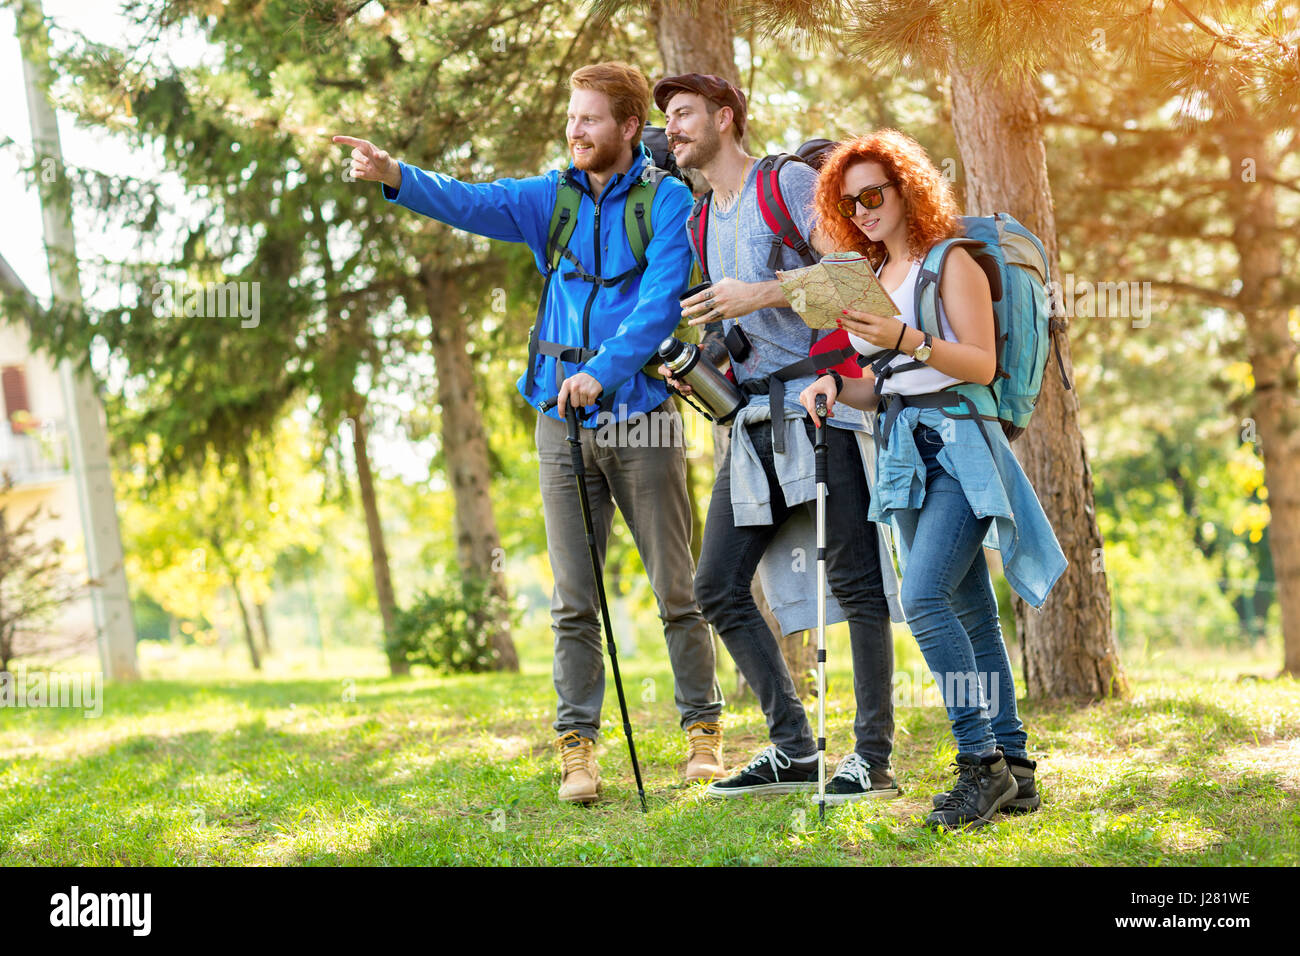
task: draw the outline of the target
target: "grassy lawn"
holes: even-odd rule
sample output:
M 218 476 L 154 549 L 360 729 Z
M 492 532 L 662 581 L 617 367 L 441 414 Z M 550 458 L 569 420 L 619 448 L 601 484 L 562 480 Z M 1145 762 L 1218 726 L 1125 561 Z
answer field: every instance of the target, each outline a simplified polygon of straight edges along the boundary
M 1270 659 L 1180 655 L 1126 662 L 1133 691 L 1127 699 L 1079 707 L 1046 701 L 1021 702 L 1045 802 L 1041 810 L 966 834 L 934 834 L 920 826 L 933 792 L 947 787 L 954 750 L 942 710 L 931 706 L 899 706 L 895 766 L 906 794 L 897 801 L 832 809 L 823 826 L 802 797 L 716 803 L 678 782 L 685 755 L 666 664 L 646 654 L 623 665 L 650 805 L 648 818 L 640 813 L 611 686 L 599 752 L 606 799 L 594 808 L 560 806 L 554 798 L 559 776 L 550 741 L 554 706 L 546 653 L 534 648 L 520 676 L 386 678 L 376 654 L 340 651 L 325 662 L 304 655 L 275 657 L 263 678 L 252 678 L 208 650 L 146 660 L 145 681 L 105 689 L 103 716 L 90 720 L 69 709 L 0 710 L 0 862 L 11 865 L 372 864 L 836 864 L 1294 865 L 1300 856 L 1300 688 L 1294 680 L 1261 679 Z M 727 760 L 740 764 L 766 742 L 763 720 L 751 699 L 727 706 Z M 848 671 L 832 671 L 828 716 L 832 759 L 851 746 L 852 702 Z M 900 672 L 918 663 L 906 636 L 898 641 Z

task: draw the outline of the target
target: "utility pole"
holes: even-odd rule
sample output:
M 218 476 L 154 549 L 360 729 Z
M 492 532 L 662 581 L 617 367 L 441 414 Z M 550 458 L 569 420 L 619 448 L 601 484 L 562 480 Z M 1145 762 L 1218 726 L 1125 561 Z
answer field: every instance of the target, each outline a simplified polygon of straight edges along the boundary
M 78 372 L 70 360 L 64 359 L 58 364 L 68 425 L 69 446 L 84 534 L 92 604 L 102 667 L 110 680 L 133 680 L 139 676 L 136 652 L 136 635 L 124 568 L 123 553 L 109 459 L 105 413 L 90 372 Z M 39 177 L 45 183 L 48 169 L 56 182 L 64 176 L 60 137 L 55 112 L 47 97 L 48 79 L 38 72 L 32 48 L 33 35 L 25 33 L 23 22 L 40 24 L 34 35 L 45 37 L 40 0 L 28 0 L 17 9 L 25 88 L 34 148 L 41 170 Z M 44 234 L 53 301 L 78 309 L 82 306 L 71 204 L 64 189 L 43 189 L 41 199 Z

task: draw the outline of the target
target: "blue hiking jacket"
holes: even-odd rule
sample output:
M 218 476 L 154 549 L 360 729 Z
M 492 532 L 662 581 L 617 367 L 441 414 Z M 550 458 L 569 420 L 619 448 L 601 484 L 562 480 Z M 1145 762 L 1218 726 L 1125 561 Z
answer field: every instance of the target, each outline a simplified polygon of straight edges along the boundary
M 680 317 L 679 295 L 687 288 L 693 258 L 685 224 L 692 207 L 691 192 L 679 179 L 665 178 L 657 189 L 651 212 L 653 236 L 646 250 L 647 268 L 624 293 L 622 283 L 607 287 L 564 277 L 577 271 L 573 263 L 563 258 L 551 283 L 539 325 L 540 340 L 599 350 L 586 364 L 565 363 L 566 376 L 583 370 L 602 384 L 604 396 L 613 392 L 613 416 L 619 420 L 657 408 L 669 397 L 665 384 L 639 371 L 656 352 L 659 344 L 676 330 Z M 494 239 L 527 244 L 543 277 L 547 267 L 545 247 L 561 174 L 557 169 L 536 177 L 471 184 L 402 163 L 400 190 L 383 185 L 384 198 L 459 229 Z M 570 166 L 570 174 L 582 192 L 577 223 L 568 246 L 588 273 L 605 278 L 617 276 L 636 266 L 624 227 L 624 199 L 648 161 L 644 148 L 636 151 L 629 172 L 612 177 L 597 203 L 592 199 L 587 174 Z M 516 386 L 535 409 L 557 394 L 555 359 L 540 355 L 535 368 L 525 370 Z M 588 408 L 583 427 L 597 427 L 596 407 Z M 546 413 L 562 421 L 555 408 Z M 598 221 L 600 238 L 594 241 Z

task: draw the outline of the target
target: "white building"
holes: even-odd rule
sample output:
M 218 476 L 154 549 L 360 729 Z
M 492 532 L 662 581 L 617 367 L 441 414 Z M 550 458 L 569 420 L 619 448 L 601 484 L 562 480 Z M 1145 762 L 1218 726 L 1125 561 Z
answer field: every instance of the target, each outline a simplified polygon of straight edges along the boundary
M 64 543 L 64 563 L 68 573 L 84 583 L 87 566 L 78 497 L 70 463 L 63 395 L 58 369 L 48 356 L 31 348 L 27 326 L 21 321 L 9 321 L 0 310 L 0 476 L 6 475 L 12 484 L 6 492 L 0 479 L 0 505 L 6 508 L 6 523 L 11 529 L 38 507 L 44 512 L 35 527 L 42 540 L 59 539 Z M 67 607 L 49 629 L 50 641 L 61 648 L 77 640 L 89 654 L 95 651 L 95 626 L 91 601 L 86 595 Z

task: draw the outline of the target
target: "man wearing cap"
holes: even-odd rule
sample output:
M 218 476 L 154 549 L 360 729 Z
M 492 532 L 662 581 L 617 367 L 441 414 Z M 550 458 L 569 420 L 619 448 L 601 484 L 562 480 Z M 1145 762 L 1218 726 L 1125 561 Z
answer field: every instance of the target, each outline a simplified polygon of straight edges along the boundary
M 605 684 L 601 632 L 592 567 L 564 420 L 568 406 L 577 407 L 597 552 L 602 564 L 616 504 L 625 517 L 655 591 L 674 676 L 674 696 L 687 737 L 686 782 L 709 780 L 722 772 L 721 692 L 716 679 L 713 639 L 692 595 L 691 516 L 682 441 L 597 441 L 597 424 L 609 435 L 682 435 L 681 421 L 664 384 L 641 370 L 679 323 L 678 296 L 688 283 L 691 261 L 684 225 L 690 206 L 690 191 L 677 179 L 661 178 L 647 203 L 647 189 L 655 177 L 641 137 L 650 106 L 650 84 L 638 70 L 621 62 L 584 66 L 572 74 L 566 137 L 573 161 L 566 170 L 523 179 L 471 185 L 399 162 L 364 139 L 334 137 L 352 147 L 353 177 L 382 183 L 386 199 L 452 226 L 494 239 L 527 243 L 545 280 L 527 367 L 518 382 L 519 391 L 539 412 L 535 433 L 548 552 L 555 581 L 551 607 L 555 643 L 553 677 L 558 700 L 555 728 L 561 767 L 560 801 L 589 804 L 598 797 L 601 782 L 594 754 Z M 638 256 L 625 229 L 625 207 L 630 205 L 651 234 Z M 622 422 L 648 416 L 651 427 L 626 427 Z M 567 241 L 555 221 L 570 223 Z
M 715 797 L 816 790 L 817 745 L 775 638 L 757 609 L 749 588 L 761 560 L 789 564 L 793 556 L 764 554 L 792 519 L 803 521 L 815 506 L 812 440 L 814 428 L 796 397 L 817 375 L 812 366 L 802 375 L 790 367 L 806 362 L 817 336 L 788 305 L 774 272 L 804 266 L 811 255 L 783 242 L 760 213 L 757 182 L 760 161 L 742 148 L 747 106 L 744 94 L 719 76 L 690 74 L 662 79 L 654 89 L 655 102 L 667 117 L 667 136 L 679 167 L 698 169 L 712 188 L 705 230 L 698 227 L 701 205 L 697 205 L 694 234 L 704 233 L 701 267 L 713 284 L 683 303 L 683 313 L 697 323 L 722 321 L 728 352 L 709 356 L 718 364 L 729 356 L 736 382 L 751 397 L 732 425 L 732 442 L 713 486 L 694 595 L 761 703 L 772 743 L 736 775 L 712 783 L 706 792 Z M 864 413 L 841 406 L 827 423 L 829 500 L 837 515 L 827 528 L 827 580 L 849 626 L 857 708 L 854 752 L 843 760 L 827 787 L 827 803 L 899 795 L 890 766 L 893 731 L 892 690 L 893 653 L 889 606 L 883 592 L 881 556 L 874 527 L 867 521 L 869 493 L 857 434 L 867 430 Z M 814 238 L 812 203 L 817 173 L 804 162 L 787 162 L 779 166 L 779 194 L 800 237 Z M 808 574 L 793 586 L 807 590 Z

